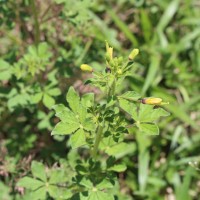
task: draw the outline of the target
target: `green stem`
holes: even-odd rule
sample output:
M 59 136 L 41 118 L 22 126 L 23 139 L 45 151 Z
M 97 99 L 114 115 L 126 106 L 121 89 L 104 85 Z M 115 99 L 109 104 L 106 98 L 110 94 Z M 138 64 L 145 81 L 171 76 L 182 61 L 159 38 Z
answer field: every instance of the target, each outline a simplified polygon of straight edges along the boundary
M 34 20 L 35 37 L 35 41 L 36 47 L 39 43 L 40 39 L 40 30 L 38 18 L 38 14 L 35 2 L 35 0 L 30 0 L 30 4 L 32 9 Z
M 98 127 L 98 131 L 95 139 L 94 147 L 92 151 L 92 156 L 95 160 L 97 155 L 99 145 L 102 137 L 103 130 L 103 126 L 99 125 Z
M 94 147 L 91 153 L 92 156 L 95 160 L 97 155 L 97 154 L 100 142 L 101 142 L 103 131 L 104 126 L 105 122 L 103 122 L 103 125 L 99 125 L 97 130 L 97 134 L 95 140 Z M 116 84 L 116 80 L 115 78 L 108 92 L 108 99 L 111 95 L 112 97 L 115 93 Z

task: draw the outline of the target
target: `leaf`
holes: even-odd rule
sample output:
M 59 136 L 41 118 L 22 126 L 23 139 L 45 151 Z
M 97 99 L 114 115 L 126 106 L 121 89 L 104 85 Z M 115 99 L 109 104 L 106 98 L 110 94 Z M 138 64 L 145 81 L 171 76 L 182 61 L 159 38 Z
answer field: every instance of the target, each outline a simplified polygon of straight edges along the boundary
M 92 119 L 90 118 L 86 118 L 84 122 L 82 123 L 83 127 L 86 131 L 94 131 L 95 129 L 95 125 Z
M 31 170 L 34 177 L 38 178 L 43 181 L 46 182 L 47 180 L 45 169 L 45 166 L 41 163 L 36 161 L 32 161 L 31 166 Z
M 59 122 L 55 127 L 51 133 L 51 135 L 68 135 L 72 133 L 78 129 L 79 127 L 79 123 L 73 122 L 75 123 L 69 123 Z
M 109 182 L 111 181 L 104 179 L 96 186 L 99 190 L 108 189 L 109 188 L 110 189 L 114 187 L 113 183 Z
M 77 111 L 79 115 L 79 119 L 82 124 L 84 121 L 85 121 L 87 113 L 87 111 L 86 107 L 85 107 L 80 104 L 79 105 L 79 109 Z
M 153 109 L 150 115 L 149 121 L 154 121 L 160 117 L 165 117 L 170 115 L 171 114 L 162 108 L 155 108 L 157 109 Z
M 49 184 L 50 182 L 50 184 L 54 184 L 63 183 L 67 181 L 67 177 L 65 176 L 65 172 L 63 170 L 59 169 L 54 169 L 56 170 L 52 170 L 50 174 Z
M 80 129 L 73 134 L 70 139 L 70 142 L 73 149 L 76 148 L 77 148 L 86 144 L 86 140 L 84 131 L 82 131 L 84 130 L 80 128 Z
M 87 108 L 92 106 L 94 103 L 94 93 L 86 93 L 88 94 L 84 94 L 81 99 L 81 104 Z
M 63 122 L 71 124 L 79 124 L 78 119 L 78 114 L 77 116 L 70 110 L 66 107 L 62 108 L 64 109 L 62 111 L 60 106 L 60 108 L 57 107 L 58 110 L 59 108 L 59 112 L 56 112 L 56 116 Z
M 31 101 L 33 103 L 37 103 L 42 99 L 43 93 L 41 92 L 39 93 L 37 93 L 32 96 Z
M 45 183 L 41 181 L 31 178 L 26 176 L 27 177 L 24 177 L 18 181 L 17 186 L 22 187 L 33 190 L 35 190 L 40 187 L 44 185 Z
M 52 109 L 54 109 L 56 113 L 57 114 L 58 114 L 63 111 L 66 107 L 62 104 L 57 104 L 53 106 L 52 105 Z M 56 116 L 57 116 L 57 115 L 56 114 Z
M 157 125 L 156 124 L 140 123 L 141 124 L 137 125 L 138 127 L 141 131 L 143 133 L 147 135 L 159 135 L 159 129 Z
M 134 119 L 137 118 L 137 106 L 133 103 L 127 100 L 123 99 L 119 99 L 119 103 L 121 108 L 125 111 L 131 115 L 132 115 L 132 116 Z
M 52 88 L 54 89 L 50 89 L 46 92 L 51 96 L 57 96 L 61 94 L 61 92 L 59 88 Z
M 122 172 L 123 172 L 127 169 L 126 165 L 122 164 L 117 164 L 113 166 L 109 168 L 108 167 L 108 171 Z
M 46 200 L 46 188 L 44 187 L 42 187 L 36 190 L 31 192 L 31 200 Z
M 10 64 L 1 59 L 0 62 L 0 80 L 9 80 L 10 79 L 12 75 L 11 71 L 10 67 L 11 68 Z
M 72 195 L 71 191 L 69 189 L 55 186 L 51 185 L 49 185 L 48 190 L 49 193 L 52 198 L 53 196 L 53 198 L 61 200 L 62 199 L 69 199 Z
M 55 101 L 52 97 L 45 93 L 43 97 L 43 101 L 44 105 L 48 108 L 51 108 L 55 103 Z
M 89 200 L 114 200 L 115 199 L 113 195 L 112 194 L 100 191 L 95 191 L 95 189 L 93 189 L 90 193 L 88 199 Z
M 170 114 L 170 113 L 166 111 L 162 108 L 155 108 L 154 110 L 154 106 L 150 105 L 140 104 L 138 117 L 136 119 L 137 121 L 144 122 L 152 122 L 158 119 L 159 117 L 164 116 L 169 116 Z
M 78 112 L 79 108 L 80 98 L 76 91 L 75 91 L 73 87 L 70 87 L 67 94 L 66 99 L 69 104 L 70 107 L 75 113 Z
M 127 100 L 133 101 L 137 101 L 140 97 L 141 99 L 141 95 L 134 91 L 128 91 L 122 95 L 118 96 L 119 98 L 123 98 Z

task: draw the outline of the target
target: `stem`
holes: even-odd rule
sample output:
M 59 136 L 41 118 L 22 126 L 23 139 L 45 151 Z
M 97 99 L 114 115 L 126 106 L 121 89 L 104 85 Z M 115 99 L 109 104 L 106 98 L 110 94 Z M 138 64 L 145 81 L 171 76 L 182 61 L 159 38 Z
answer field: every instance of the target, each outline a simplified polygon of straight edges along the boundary
M 96 136 L 95 141 L 94 147 L 92 151 L 92 156 L 95 160 L 96 159 L 98 148 L 102 137 L 103 129 L 104 126 L 99 125 L 98 127 L 98 131 Z
M 35 0 L 30 0 L 30 6 L 31 4 L 34 20 L 34 24 L 35 28 L 34 26 L 35 32 L 35 42 L 36 46 L 37 46 L 40 40 L 40 30 L 38 18 L 38 14 L 35 2 Z
M 96 158 L 100 142 L 102 138 L 103 130 L 105 123 L 105 121 L 103 121 L 103 125 L 102 126 L 100 125 L 98 126 L 98 130 L 95 140 L 94 147 L 91 153 L 92 156 L 95 160 Z M 108 99 L 111 95 L 112 97 L 115 93 L 116 83 L 116 79 L 114 79 L 114 80 L 109 91 L 108 92 Z

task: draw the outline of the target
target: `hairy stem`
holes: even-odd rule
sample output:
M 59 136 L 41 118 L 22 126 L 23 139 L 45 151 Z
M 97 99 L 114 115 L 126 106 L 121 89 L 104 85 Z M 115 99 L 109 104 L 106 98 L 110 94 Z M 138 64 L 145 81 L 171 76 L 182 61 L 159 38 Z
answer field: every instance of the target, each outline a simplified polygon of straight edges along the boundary
M 95 139 L 94 147 L 92 151 L 92 156 L 95 160 L 97 155 L 99 145 L 102 137 L 103 130 L 103 126 L 99 125 L 98 127 L 98 131 Z
M 92 156 L 95 160 L 96 158 L 99 146 L 100 143 L 102 138 L 103 130 L 105 124 L 105 120 L 103 123 L 103 125 L 99 125 L 97 130 L 97 134 L 95 140 L 94 147 L 91 153 Z M 109 97 L 114 95 L 115 93 L 116 84 L 116 80 L 115 78 L 108 92 L 108 94 L 107 98 L 109 98 Z

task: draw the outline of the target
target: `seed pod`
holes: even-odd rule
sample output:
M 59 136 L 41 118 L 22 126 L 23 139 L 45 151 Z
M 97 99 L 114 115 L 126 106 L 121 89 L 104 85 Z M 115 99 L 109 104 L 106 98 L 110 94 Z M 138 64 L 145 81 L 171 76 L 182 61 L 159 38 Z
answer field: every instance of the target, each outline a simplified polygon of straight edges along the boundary
M 82 71 L 89 72 L 93 72 L 93 68 L 90 66 L 86 64 L 82 64 L 80 67 Z
M 149 97 L 150 98 L 145 98 L 141 99 L 141 103 L 151 105 L 161 105 L 162 103 L 162 99 L 161 98 Z
M 133 60 L 139 53 L 139 49 L 133 49 L 129 55 L 129 60 Z

